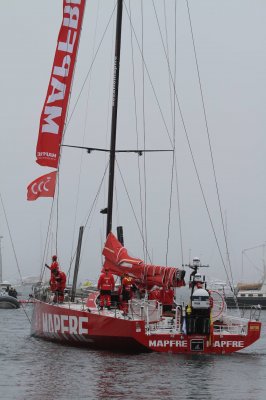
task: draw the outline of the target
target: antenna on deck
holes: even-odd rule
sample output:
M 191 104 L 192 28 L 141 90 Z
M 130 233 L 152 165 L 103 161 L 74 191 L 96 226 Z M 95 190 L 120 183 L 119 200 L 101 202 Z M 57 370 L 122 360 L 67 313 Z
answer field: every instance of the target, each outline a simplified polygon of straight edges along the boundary
M 192 261 L 192 264 L 188 263 L 190 264 L 185 264 L 181 265 L 184 266 L 188 267 L 192 269 L 197 273 L 198 268 L 209 267 L 209 265 L 202 265 L 199 258 L 198 257 L 194 257 Z

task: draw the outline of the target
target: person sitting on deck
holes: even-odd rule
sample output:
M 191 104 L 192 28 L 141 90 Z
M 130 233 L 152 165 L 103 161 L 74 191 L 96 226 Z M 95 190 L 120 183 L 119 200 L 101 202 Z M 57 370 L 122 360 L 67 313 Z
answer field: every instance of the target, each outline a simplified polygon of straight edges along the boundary
M 105 304 L 108 309 L 110 309 L 111 305 L 111 293 L 114 289 L 115 283 L 113 275 L 110 272 L 108 268 L 105 268 L 104 272 L 100 275 L 98 282 L 98 288 L 100 291 L 100 305 L 101 311 L 103 308 Z

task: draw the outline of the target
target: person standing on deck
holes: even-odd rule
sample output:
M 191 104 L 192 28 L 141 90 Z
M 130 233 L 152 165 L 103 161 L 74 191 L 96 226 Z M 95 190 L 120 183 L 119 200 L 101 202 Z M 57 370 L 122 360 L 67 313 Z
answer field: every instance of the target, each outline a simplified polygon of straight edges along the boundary
M 54 302 L 58 301 L 59 303 L 63 303 L 64 299 L 64 291 L 66 287 L 66 274 L 62 271 L 58 269 L 53 269 L 53 273 L 56 284 L 55 294 L 54 298 Z
M 105 304 L 109 310 L 111 306 L 111 293 L 114 289 L 115 283 L 113 275 L 110 273 L 108 268 L 105 268 L 105 270 L 100 276 L 98 282 L 98 288 L 100 291 L 100 307 L 102 310 Z
M 49 282 L 50 286 L 52 292 L 55 292 L 57 286 L 54 273 L 52 272 L 59 269 L 59 265 L 57 260 L 57 256 L 55 255 L 52 256 L 52 262 L 50 267 L 48 264 L 45 264 L 45 265 L 49 270 L 50 268 L 51 273 Z
M 46 263 L 46 265 L 51 271 L 51 272 L 55 269 L 59 269 L 59 264 L 57 260 L 57 256 L 55 255 L 53 255 L 52 258 L 52 262 L 50 268 Z
M 125 273 L 123 277 L 121 282 L 122 288 L 122 306 L 125 312 L 129 311 L 128 310 L 128 301 L 131 300 L 133 292 L 133 282 L 131 277 L 126 273 Z

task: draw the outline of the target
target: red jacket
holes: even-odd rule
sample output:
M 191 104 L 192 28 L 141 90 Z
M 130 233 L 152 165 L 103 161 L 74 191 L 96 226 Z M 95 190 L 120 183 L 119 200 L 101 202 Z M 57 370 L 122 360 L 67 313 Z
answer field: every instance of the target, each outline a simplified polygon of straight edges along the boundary
M 62 271 L 59 270 L 58 273 L 55 278 L 57 284 L 56 289 L 56 290 L 60 291 L 64 291 L 64 290 L 66 287 L 66 274 Z
M 149 296 L 149 300 L 155 300 L 160 302 L 161 300 L 161 292 L 159 288 L 155 289 L 154 289 L 150 291 Z
M 55 278 L 56 278 L 54 274 L 51 274 L 50 283 L 49 281 L 50 285 L 50 288 L 52 292 L 56 291 L 57 287 L 57 283 Z
M 56 269 L 59 269 L 59 265 L 57 261 L 53 261 L 50 267 L 51 272 Z
M 50 280 L 51 290 L 56 290 L 52 288 L 53 284 L 55 284 L 56 283 L 55 278 L 55 274 L 54 276 L 53 271 L 57 270 L 59 269 L 59 265 L 57 261 L 53 261 L 50 267 L 49 268 L 51 272 Z
M 130 291 L 132 287 L 132 283 L 133 283 L 131 278 L 129 276 L 125 276 L 122 280 L 122 286 L 124 290 L 129 291 Z
M 170 289 L 161 289 L 161 303 L 164 305 L 172 305 L 174 301 L 174 293 L 173 289 L 169 288 Z
M 98 281 L 98 289 L 101 290 L 110 290 L 108 291 L 114 290 L 114 288 L 115 284 L 113 275 L 108 272 L 109 273 L 103 272 L 105 273 L 101 273 L 101 274 Z

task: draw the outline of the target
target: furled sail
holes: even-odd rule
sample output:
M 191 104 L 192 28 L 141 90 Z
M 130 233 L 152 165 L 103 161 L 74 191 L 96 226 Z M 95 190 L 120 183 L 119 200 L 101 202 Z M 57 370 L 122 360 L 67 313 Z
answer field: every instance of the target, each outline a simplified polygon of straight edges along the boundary
M 144 263 L 141 259 L 135 258 L 129 256 L 127 250 L 112 233 L 109 233 L 102 253 L 105 257 L 104 268 L 108 267 L 111 272 L 117 276 L 121 276 L 126 273 L 127 273 L 140 284 L 148 289 L 156 285 L 160 287 L 180 287 L 185 285 L 184 278 L 185 274 L 184 270 L 173 267 L 158 266 Z
M 58 167 L 60 152 L 60 146 L 62 139 L 69 97 L 80 35 L 85 5 L 85 0 L 64 0 L 63 5 L 63 18 L 61 27 L 59 33 L 52 71 L 45 101 L 40 119 L 39 133 L 36 151 L 36 162 L 43 166 Z

